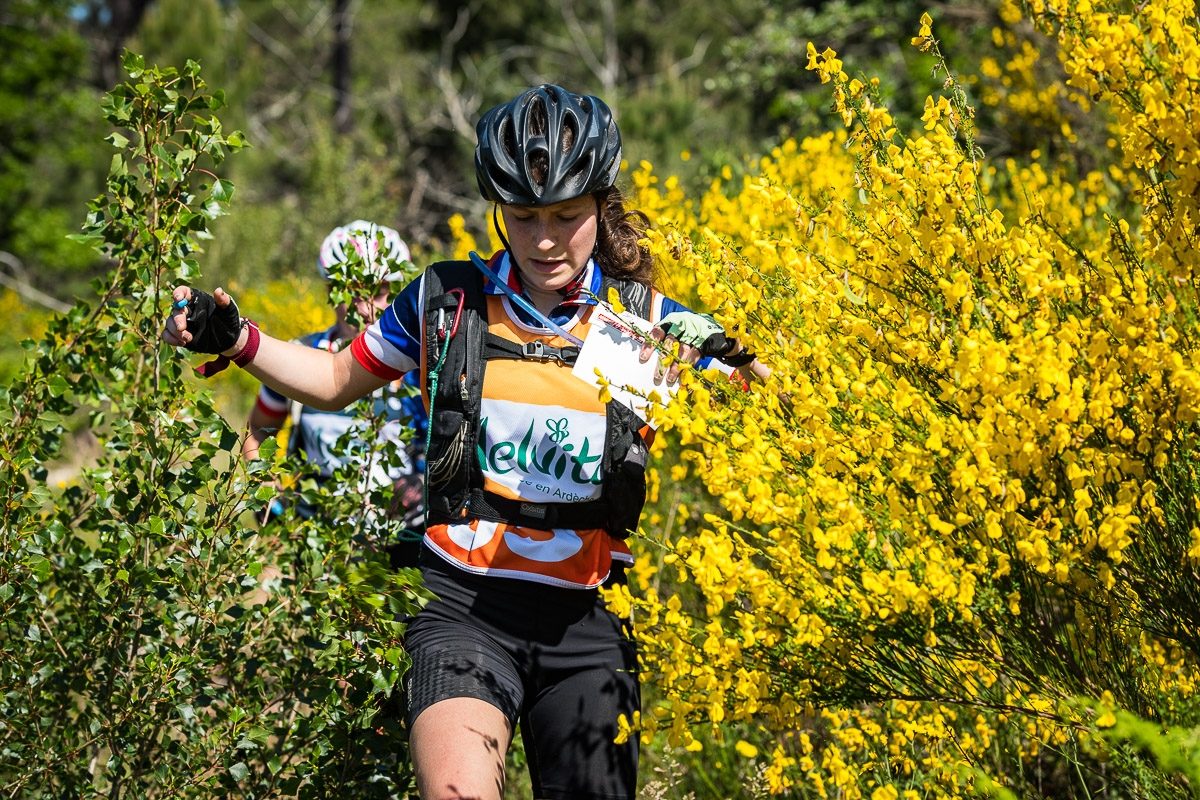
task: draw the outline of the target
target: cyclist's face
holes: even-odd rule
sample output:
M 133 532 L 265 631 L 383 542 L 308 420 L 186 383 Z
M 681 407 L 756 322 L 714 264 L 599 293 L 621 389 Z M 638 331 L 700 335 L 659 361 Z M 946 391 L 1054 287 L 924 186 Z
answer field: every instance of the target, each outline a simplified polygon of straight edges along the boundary
M 359 297 L 354 298 L 354 306 L 361 320 L 368 325 L 374 322 L 389 305 L 389 289 L 384 289 L 370 299 Z M 349 334 L 351 328 L 355 334 L 360 328 L 348 325 L 346 318 L 347 307 L 344 302 L 335 308 L 338 322 L 346 328 Z
M 591 194 L 545 207 L 501 206 L 503 219 L 512 254 L 520 271 L 525 289 L 536 302 L 538 295 L 556 294 L 571 283 L 587 264 L 596 241 L 599 217 L 597 203 Z

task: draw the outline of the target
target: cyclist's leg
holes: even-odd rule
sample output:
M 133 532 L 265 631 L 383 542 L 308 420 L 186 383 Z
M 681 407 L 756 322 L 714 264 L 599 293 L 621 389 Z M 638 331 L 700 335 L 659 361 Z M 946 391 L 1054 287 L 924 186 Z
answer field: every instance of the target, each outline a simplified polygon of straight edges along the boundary
M 422 800 L 440 800 L 444 798 L 500 798 L 503 792 L 504 759 L 523 697 L 523 682 L 512 657 L 492 633 L 476 628 L 455 606 L 440 599 L 432 601 L 409 623 L 404 642 L 412 664 L 404 679 L 410 751 Z
M 511 726 L 505 714 L 489 703 L 472 697 L 456 697 L 437 702 L 420 713 L 413 723 L 410 733 L 410 751 L 417 777 L 419 793 L 422 800 L 446 800 L 477 797 L 481 800 L 501 800 L 503 793 L 505 754 L 511 739 Z
M 636 794 L 639 741 L 636 733 L 617 745 L 618 719 L 623 716 L 630 721 L 641 706 L 636 649 L 623 622 L 606 609 L 601 599 L 588 617 L 567 629 L 560 646 L 539 651 L 535 670 L 538 686 L 534 695 L 528 697 L 521 723 L 522 737 L 536 797 L 548 800 L 633 800 Z

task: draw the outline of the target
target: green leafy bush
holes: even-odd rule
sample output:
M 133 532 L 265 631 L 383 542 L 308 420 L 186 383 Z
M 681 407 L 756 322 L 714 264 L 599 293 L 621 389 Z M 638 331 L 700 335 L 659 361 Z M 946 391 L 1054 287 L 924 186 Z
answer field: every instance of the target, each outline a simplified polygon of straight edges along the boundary
M 139 55 L 125 55 L 130 80 L 108 94 L 103 107 L 115 149 L 105 195 L 93 201 L 81 237 L 116 265 L 95 287 L 97 299 L 53 320 L 8 390 L 0 390 L 0 674 L 0 782 L 9 797 L 385 797 L 405 794 L 410 780 L 398 718 L 396 687 L 406 665 L 399 636 L 421 597 L 415 572 L 389 570 L 384 557 L 368 546 L 354 495 L 332 496 L 329 522 L 288 520 L 260 528 L 253 521 L 275 490 L 262 482 L 277 452 L 266 446 L 262 460 L 244 464 L 237 457 L 241 436 L 216 413 L 209 390 L 185 376 L 190 364 L 158 340 L 173 285 L 199 276 L 198 254 L 213 219 L 225 213 L 234 186 L 214 174 L 228 154 L 246 146 L 240 133 L 225 131 L 213 113 L 224 105 L 221 92 L 207 93 L 194 61 L 181 70 L 147 67 Z M 46 486 L 47 465 L 59 456 L 67 429 L 82 417 L 99 442 L 100 456 L 59 491 Z

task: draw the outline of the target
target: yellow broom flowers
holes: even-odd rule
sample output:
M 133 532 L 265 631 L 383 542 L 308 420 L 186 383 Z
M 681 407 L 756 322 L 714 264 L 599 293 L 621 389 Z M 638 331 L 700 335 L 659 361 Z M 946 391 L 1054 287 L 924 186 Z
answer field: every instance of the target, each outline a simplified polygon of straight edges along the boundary
M 1035 2 L 1031 18 L 1057 47 L 1068 81 L 1036 96 L 1012 79 L 1005 89 L 1018 114 L 1073 96 L 1110 113 L 1121 160 L 1077 175 L 1031 163 L 990 163 L 977 145 L 974 115 L 962 82 L 946 70 L 927 14 L 912 44 L 934 55 L 947 76 L 944 94 L 928 98 L 921 130 L 903 140 L 870 81 L 850 79 L 836 53 L 808 45 L 808 65 L 829 88 L 844 132 L 783 143 L 735 185 L 726 177 L 693 202 L 644 163 L 634 175 L 638 204 L 655 222 L 645 240 L 667 272 L 709 309 L 773 370 L 768 381 L 748 387 L 695 371 L 659 421 L 721 508 L 648 549 L 666 548 L 662 566 L 686 585 L 665 597 L 652 590 L 613 593 L 620 610 L 635 610 L 644 668 L 664 697 L 621 735 L 665 733 L 672 744 L 688 745 L 694 725 L 754 721 L 776 738 L 736 746 L 763 759 L 770 790 L 816 797 L 964 797 L 980 786 L 1020 782 L 1023 766 L 1054 753 L 1099 747 L 1108 728 L 1076 700 L 1109 691 L 1108 705 L 1187 722 L 1200 676 L 1194 624 L 1200 601 L 1187 582 L 1200 580 L 1200 507 L 1194 450 L 1200 404 L 1198 247 L 1200 40 L 1191 3 L 1148 0 L 1131 13 L 1107 2 Z M 984 64 L 993 79 L 1030 72 L 1033 54 L 1023 45 L 1008 65 Z M 639 583 L 648 586 L 654 567 L 640 560 Z M 1139 201 L 1122 219 L 1122 197 Z

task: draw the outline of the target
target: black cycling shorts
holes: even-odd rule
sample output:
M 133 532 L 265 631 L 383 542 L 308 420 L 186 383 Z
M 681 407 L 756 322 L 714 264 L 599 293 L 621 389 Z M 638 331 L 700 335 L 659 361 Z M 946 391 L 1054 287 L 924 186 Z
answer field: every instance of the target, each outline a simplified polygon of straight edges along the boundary
M 598 590 L 565 589 L 523 580 L 474 576 L 425 551 L 421 562 L 425 585 L 436 597 L 408 625 L 404 643 L 412 663 L 405 679 L 408 728 L 423 710 L 442 700 L 457 697 L 482 699 L 500 709 L 514 726 L 520 726 L 535 797 L 551 800 L 633 800 L 637 793 L 638 735 L 619 745 L 614 743 L 620 714 L 630 719 L 640 706 L 636 651 L 627 625 L 608 610 Z M 623 568 L 616 564 L 610 581 L 624 580 Z

